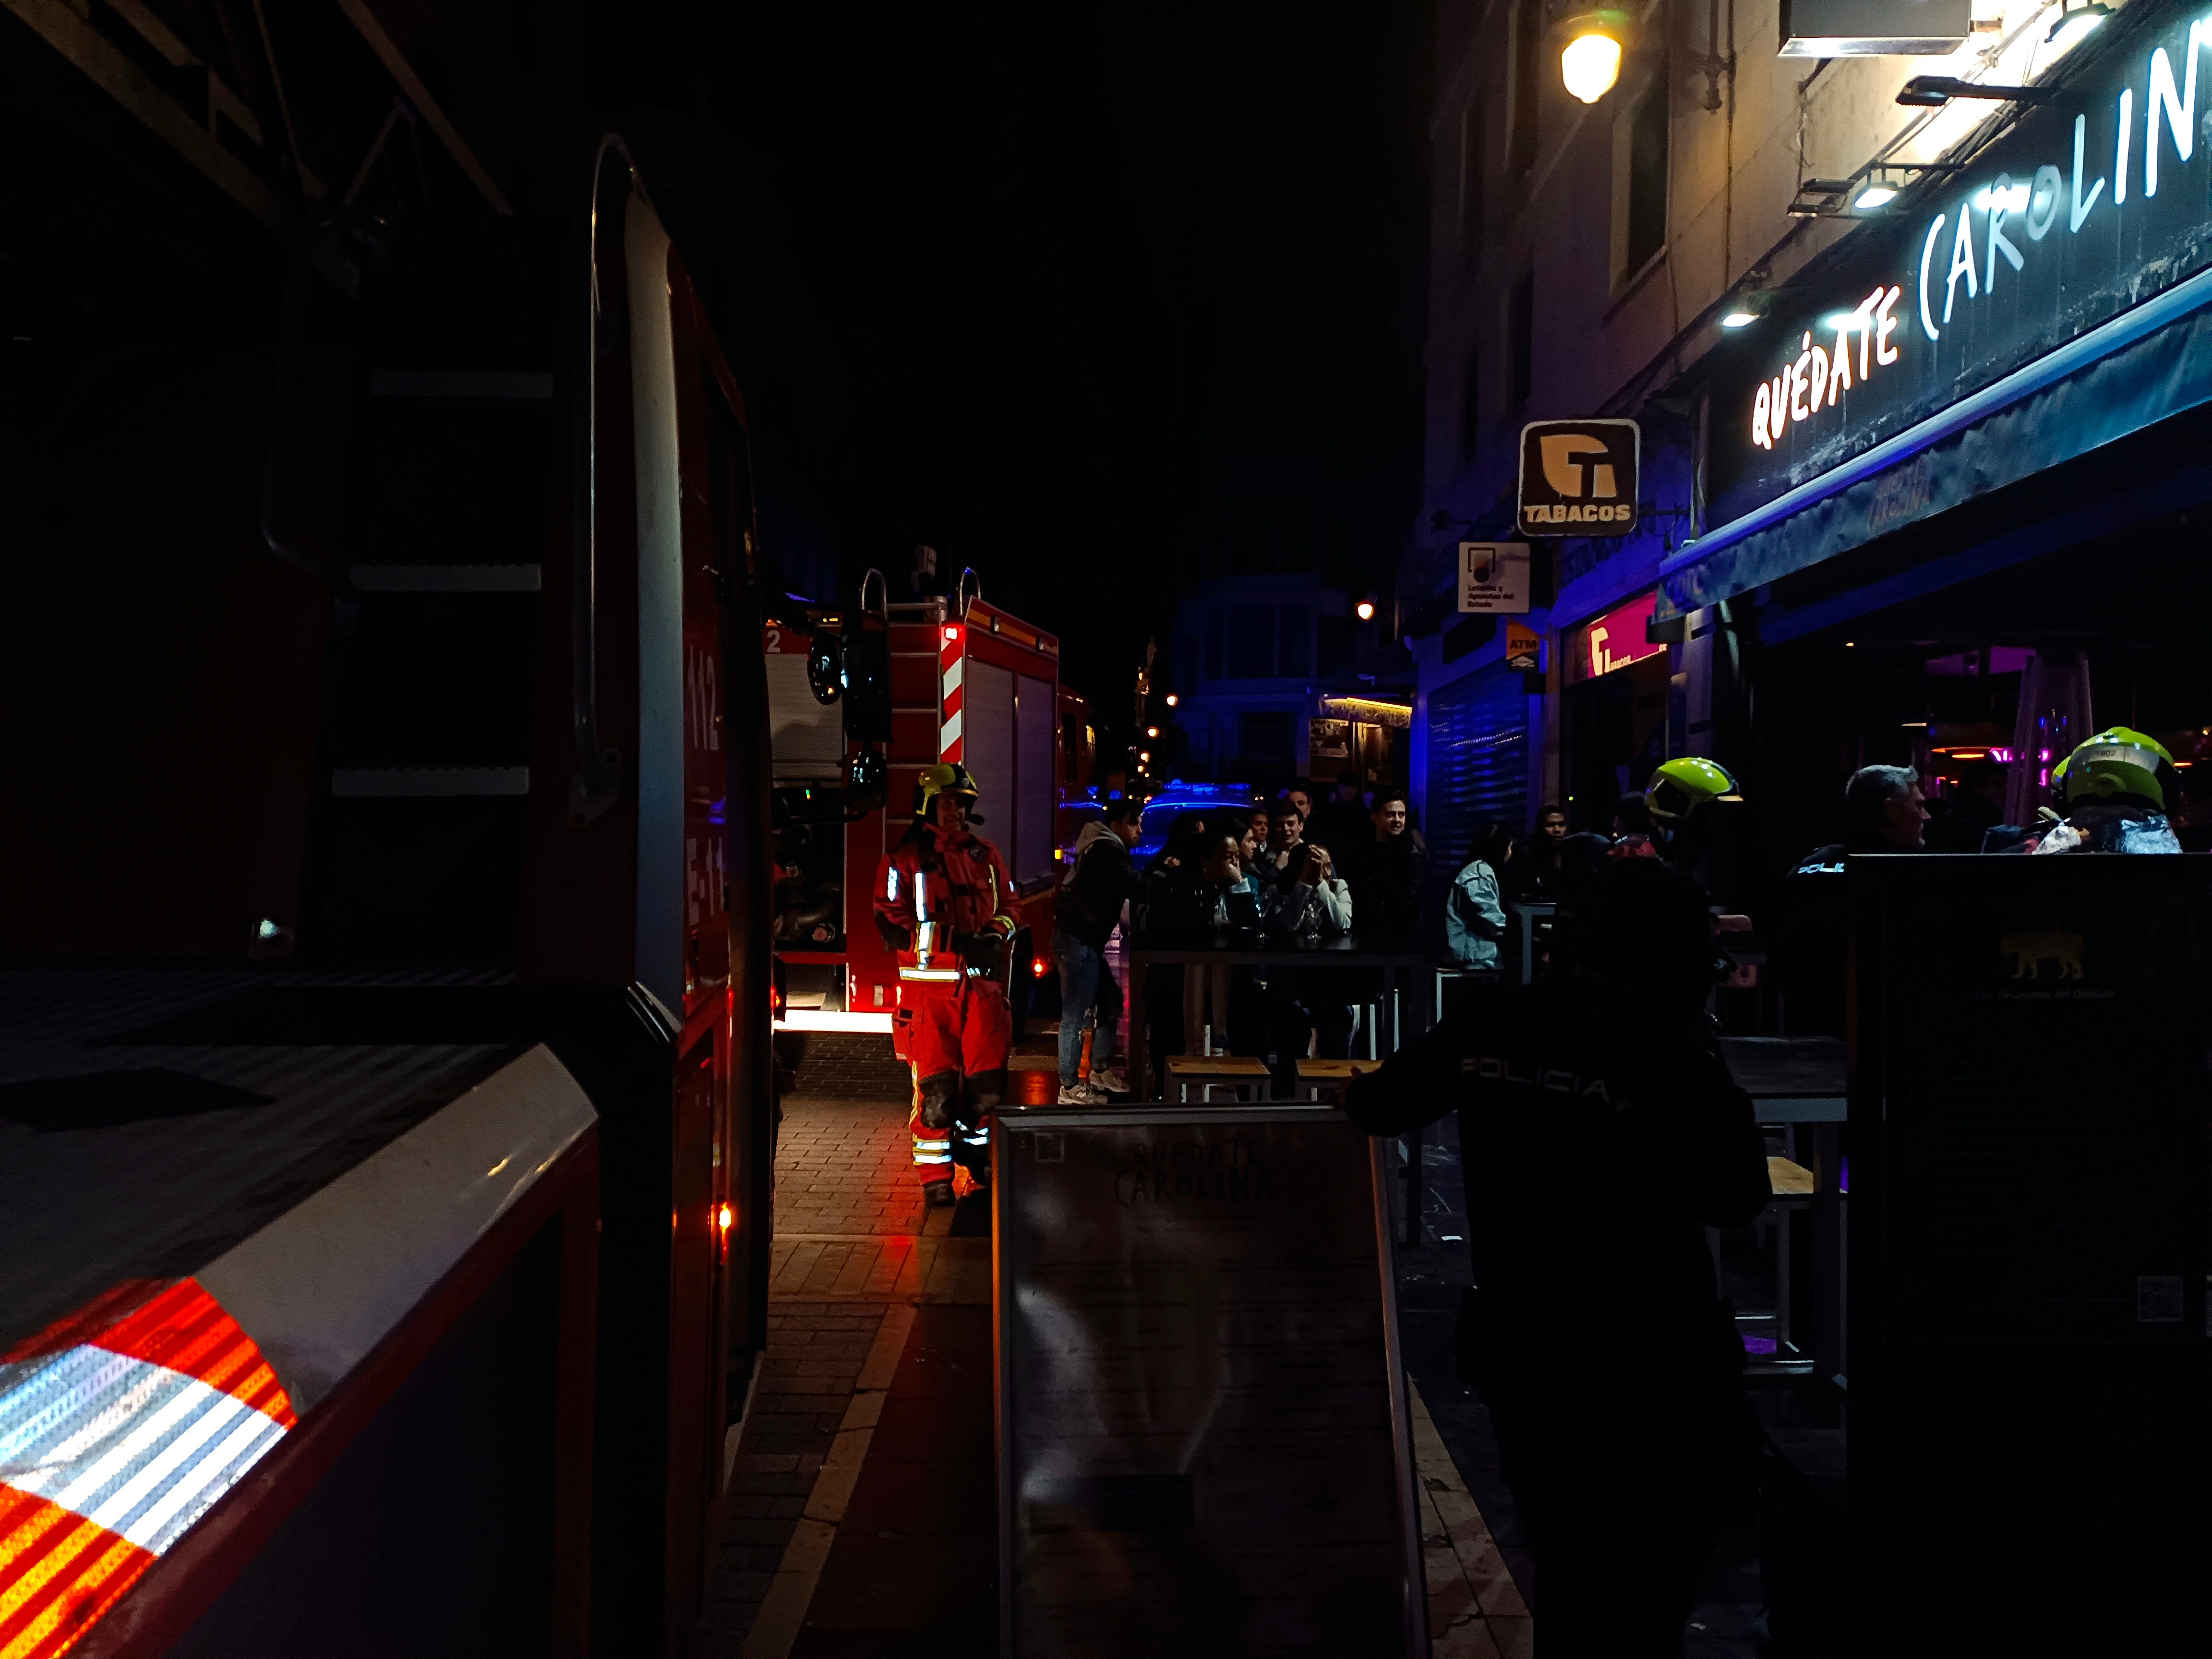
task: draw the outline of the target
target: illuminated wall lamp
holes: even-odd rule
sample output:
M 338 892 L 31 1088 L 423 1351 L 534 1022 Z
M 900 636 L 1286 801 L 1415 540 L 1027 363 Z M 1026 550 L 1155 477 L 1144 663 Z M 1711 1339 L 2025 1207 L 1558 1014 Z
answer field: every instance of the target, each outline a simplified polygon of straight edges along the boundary
M 2090 3 L 2063 11 L 2047 33 L 2045 43 L 2062 52 L 2069 50 L 2112 15 L 2110 8 L 2098 0 L 2091 0 Z
M 1356 613 L 1361 622 L 1371 621 L 1376 614 L 1376 608 L 1374 600 L 1367 599 L 1361 599 L 1355 606 Z
M 1718 322 L 1723 329 L 1738 330 L 1749 326 L 1766 316 L 1771 299 L 1771 290 L 1762 289 L 1746 291 L 1725 303 Z
M 1631 23 L 1626 11 L 1596 8 L 1576 10 L 1555 21 L 1553 33 L 1561 40 L 1561 70 L 1565 90 L 1583 103 L 1594 105 L 1617 84 Z

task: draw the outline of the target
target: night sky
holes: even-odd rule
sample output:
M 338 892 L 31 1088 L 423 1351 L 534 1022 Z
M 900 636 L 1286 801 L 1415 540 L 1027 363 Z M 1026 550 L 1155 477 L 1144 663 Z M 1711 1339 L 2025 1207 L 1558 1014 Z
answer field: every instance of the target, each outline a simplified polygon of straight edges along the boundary
M 605 23 L 599 68 L 748 394 L 766 537 L 802 590 L 850 586 L 871 563 L 886 568 L 900 597 L 915 544 L 935 545 L 949 574 L 975 565 L 988 596 L 1062 634 L 1068 678 L 1118 726 L 1146 634 L 1164 631 L 1238 463 L 1271 457 L 1331 479 L 1402 494 L 1402 523 L 1417 513 L 1427 229 L 1426 135 L 1432 26 L 1427 5 L 1361 7 L 1297 1 L 1144 9 L 1015 6 L 869 10 L 769 3 Z

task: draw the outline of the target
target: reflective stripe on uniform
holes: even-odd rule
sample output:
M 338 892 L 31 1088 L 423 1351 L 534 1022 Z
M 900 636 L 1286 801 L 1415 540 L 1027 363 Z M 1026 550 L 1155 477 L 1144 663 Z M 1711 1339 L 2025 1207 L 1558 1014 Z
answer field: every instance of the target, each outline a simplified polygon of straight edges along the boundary
M 952 1162 L 951 1152 L 927 1154 L 917 1150 L 914 1156 L 914 1162 L 919 1164 L 949 1164 Z

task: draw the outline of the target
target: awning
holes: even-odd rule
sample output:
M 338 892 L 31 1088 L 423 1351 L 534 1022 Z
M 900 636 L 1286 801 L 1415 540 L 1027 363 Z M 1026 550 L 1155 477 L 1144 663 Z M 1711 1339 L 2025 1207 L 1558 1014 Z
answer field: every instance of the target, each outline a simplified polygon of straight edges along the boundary
M 2212 270 L 2199 273 L 1852 459 L 1686 544 L 1662 565 L 1656 617 L 1666 618 L 1726 600 L 2146 428 L 2165 417 L 2212 401 Z

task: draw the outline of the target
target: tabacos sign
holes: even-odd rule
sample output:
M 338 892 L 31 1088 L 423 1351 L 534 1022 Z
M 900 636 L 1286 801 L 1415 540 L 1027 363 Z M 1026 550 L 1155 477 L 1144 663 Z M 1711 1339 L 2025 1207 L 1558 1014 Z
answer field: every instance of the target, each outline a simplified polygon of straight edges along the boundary
M 1627 535 L 1637 525 L 1640 457 L 1640 428 L 1633 419 L 1594 419 L 1534 422 L 1524 427 L 1522 438 L 1517 519 L 1523 535 L 1619 537 Z
M 2074 81 L 2024 113 L 2018 127 L 1933 191 L 1913 193 L 1907 212 L 1862 223 L 1815 281 L 1786 293 L 1774 313 L 1723 349 L 1712 383 L 1715 443 L 1708 465 L 1708 522 L 1720 524 L 1859 453 L 2212 263 L 2211 161 L 2212 81 L 2202 69 L 2212 49 L 2212 12 L 2154 14 L 2104 46 Z M 2130 28 L 2124 14 L 2106 30 Z

